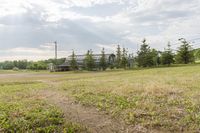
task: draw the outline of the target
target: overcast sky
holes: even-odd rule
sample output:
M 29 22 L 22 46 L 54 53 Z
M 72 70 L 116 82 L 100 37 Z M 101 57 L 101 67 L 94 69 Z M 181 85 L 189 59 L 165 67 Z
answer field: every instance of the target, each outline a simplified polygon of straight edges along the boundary
M 58 41 L 59 57 L 65 57 L 71 53 L 73 48 L 77 54 L 85 53 L 87 49 L 92 49 L 95 53 L 99 52 L 103 46 L 107 52 L 115 52 L 116 45 L 119 44 L 123 47 L 129 48 L 129 52 L 135 52 L 142 39 L 146 38 L 151 47 L 163 50 L 169 40 L 172 44 L 177 43 L 178 38 L 184 37 L 189 40 L 191 39 L 200 38 L 200 0 L 0 0 L 0 61 L 6 60 L 25 59 L 33 60 L 46 59 L 54 57 L 53 46 L 52 42 Z M 195 42 L 195 47 L 197 47 L 200 40 L 196 39 Z M 175 44 L 173 48 L 178 47 Z

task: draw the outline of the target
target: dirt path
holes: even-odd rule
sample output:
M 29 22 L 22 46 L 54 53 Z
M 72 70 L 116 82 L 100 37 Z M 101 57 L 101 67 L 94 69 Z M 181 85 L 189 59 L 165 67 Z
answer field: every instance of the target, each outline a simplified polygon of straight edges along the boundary
M 92 133 L 129 133 L 133 132 L 133 127 L 131 131 L 131 127 L 127 127 L 122 121 L 119 121 L 114 119 L 102 112 L 100 112 L 94 108 L 89 107 L 85 107 L 81 105 L 76 103 L 71 99 L 70 98 L 65 96 L 59 92 L 57 91 L 47 90 L 47 89 L 39 92 L 40 95 L 51 103 L 54 104 L 61 109 L 62 109 L 66 118 L 67 119 L 73 122 L 76 122 L 87 127 Z
M 64 113 L 66 120 L 76 123 L 78 123 L 88 128 L 89 132 L 96 133 L 130 133 L 135 132 L 133 133 L 141 132 L 139 133 L 147 132 L 147 130 L 139 126 L 134 126 L 136 127 L 129 126 L 124 123 L 123 120 L 117 119 L 115 119 L 108 115 L 104 112 L 98 111 L 96 108 L 92 107 L 86 107 L 80 104 L 76 103 L 74 99 L 68 96 L 57 89 L 59 86 L 59 82 L 55 82 L 46 78 L 46 77 L 50 75 L 42 74 L 2 74 L 1 73 L 0 78 L 5 78 L 6 75 L 8 79 L 17 79 L 21 77 L 28 79 L 31 78 L 31 80 L 43 82 L 49 86 L 48 88 L 41 90 L 34 91 L 32 94 L 38 98 L 43 99 L 56 106 L 61 109 Z M 60 75 L 55 75 L 52 77 L 63 77 Z
M 147 131 L 146 129 L 140 126 L 129 126 L 125 124 L 123 120 L 117 119 L 115 119 L 108 115 L 104 112 L 98 111 L 96 108 L 92 107 L 87 107 L 82 105 L 78 103 L 72 98 L 57 89 L 59 86 L 59 82 L 54 82 L 46 80 L 39 80 L 49 85 L 48 89 L 39 90 L 37 93 L 38 96 L 48 101 L 48 102 L 53 104 L 59 108 L 63 111 L 66 119 L 72 122 L 78 123 L 84 126 L 89 129 L 89 132 L 94 133 L 146 133 Z

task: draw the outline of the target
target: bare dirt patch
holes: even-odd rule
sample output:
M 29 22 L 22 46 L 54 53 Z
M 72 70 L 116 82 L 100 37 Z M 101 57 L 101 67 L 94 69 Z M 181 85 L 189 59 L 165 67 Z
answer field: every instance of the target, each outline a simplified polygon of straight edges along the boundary
M 71 120 L 70 121 L 79 123 L 84 126 L 86 126 L 89 130 L 90 132 L 95 133 L 122 133 L 141 132 L 145 132 L 145 130 L 144 129 L 128 126 L 122 121 L 124 120 L 115 119 L 110 116 L 105 114 L 104 112 L 100 112 L 94 108 L 92 107 L 86 107 L 81 105 L 77 103 L 73 100 L 60 92 L 46 89 L 47 90 L 40 90 L 38 93 L 40 96 L 41 97 L 45 99 L 49 102 L 55 105 L 61 109 L 62 109 L 67 120 Z

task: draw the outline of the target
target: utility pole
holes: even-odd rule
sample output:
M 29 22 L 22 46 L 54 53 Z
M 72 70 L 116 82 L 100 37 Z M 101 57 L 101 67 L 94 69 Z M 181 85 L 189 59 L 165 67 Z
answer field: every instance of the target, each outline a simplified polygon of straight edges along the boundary
M 55 43 L 55 63 L 57 66 L 57 41 L 53 42 Z
M 55 43 L 55 58 L 57 61 L 57 41 L 53 42 Z

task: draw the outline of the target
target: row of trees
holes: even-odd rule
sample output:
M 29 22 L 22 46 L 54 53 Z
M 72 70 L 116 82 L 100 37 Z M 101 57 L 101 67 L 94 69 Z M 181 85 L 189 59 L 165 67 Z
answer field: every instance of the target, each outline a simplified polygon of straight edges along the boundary
M 96 60 L 94 57 L 92 50 L 88 50 L 86 54 L 82 64 L 81 67 L 80 64 L 79 66 L 74 52 L 73 50 L 71 58 L 69 62 L 72 70 L 76 70 L 80 67 L 83 69 L 91 71 L 92 70 L 105 70 L 109 67 L 110 69 L 117 68 L 126 68 L 131 65 L 129 65 L 130 60 L 133 59 L 133 55 L 132 58 L 131 58 L 130 54 L 128 58 L 128 52 L 124 47 L 122 51 L 121 50 L 120 46 L 118 45 L 117 51 L 117 55 L 113 54 L 106 55 L 105 53 L 105 49 L 103 48 L 101 52 L 100 58 L 96 57 Z
M 29 64 L 30 63 L 26 60 L 20 60 L 18 61 L 8 61 L 2 62 L 0 63 L 0 67 L 3 69 L 10 70 L 8 69 L 13 69 L 14 67 L 22 69 L 26 69 Z
M 37 61 L 33 62 L 35 61 L 20 60 L 10 61 L 1 62 L 0 65 L 0 69 L 10 70 L 14 68 L 15 69 L 23 69 L 38 70 L 46 70 L 48 66 L 49 63 L 60 64 L 64 63 L 65 59 L 66 58 L 62 58 L 60 59 L 56 59 L 58 60 L 52 59 Z
M 144 67 L 148 67 L 162 65 L 166 65 L 168 66 L 174 63 L 181 64 L 185 64 L 194 63 L 195 60 L 193 50 L 190 44 L 183 38 L 179 39 L 179 40 L 181 43 L 181 45 L 176 52 L 172 52 L 174 51 L 171 49 L 170 43 L 168 43 L 167 48 L 165 48 L 163 52 L 155 50 L 156 49 L 151 49 L 147 43 L 146 44 L 146 39 L 143 40 L 142 43 L 140 50 L 141 51 L 138 51 L 136 58 L 135 58 L 138 64 L 138 66 Z
M 91 50 L 88 50 L 84 60 L 83 67 L 81 68 L 88 70 L 95 70 L 93 69 L 106 70 L 109 66 L 111 69 L 116 68 L 123 68 L 125 69 L 134 67 L 150 67 L 162 65 L 166 65 L 169 66 L 174 63 L 180 64 L 184 64 L 193 63 L 195 60 L 193 50 L 191 46 L 185 39 L 182 38 L 178 40 L 181 42 L 181 45 L 175 53 L 171 48 L 170 43 L 168 43 L 167 48 L 165 48 L 162 52 L 155 49 L 150 48 L 150 47 L 147 43 L 146 39 L 143 40 L 142 43 L 140 50 L 138 51 L 136 56 L 134 57 L 133 58 L 133 54 L 128 54 L 128 52 L 125 48 L 121 49 L 119 45 L 118 45 L 115 56 L 110 62 L 111 59 L 107 57 L 106 56 L 104 48 L 103 48 L 101 52 L 101 56 L 98 63 L 95 63 L 95 58 L 94 60 L 93 54 Z M 79 66 L 76 60 L 76 56 L 73 50 L 71 58 L 70 63 L 71 68 L 74 70 L 78 69 Z
M 198 50 L 193 50 L 191 46 L 185 39 L 181 38 L 179 40 L 181 44 L 177 51 L 173 51 L 170 46 L 169 42 L 167 46 L 163 51 L 159 51 L 155 49 L 150 48 L 150 47 L 147 43 L 146 39 L 143 40 L 139 51 L 138 51 L 136 56 L 133 56 L 133 54 L 129 54 L 126 48 L 120 48 L 119 44 L 117 47 L 116 54 L 112 54 L 108 57 L 109 56 L 105 54 L 105 49 L 103 48 L 99 59 L 95 59 L 92 50 L 88 50 L 86 54 L 85 58 L 82 64 L 80 65 L 73 50 L 72 55 L 70 61 L 70 63 L 69 61 L 72 70 L 77 70 L 80 66 L 82 69 L 89 70 L 105 70 L 108 68 L 112 69 L 114 68 L 118 68 L 116 69 L 122 68 L 126 69 L 136 67 L 150 67 L 162 65 L 166 65 L 169 66 L 174 63 L 180 64 L 184 64 L 193 63 L 197 57 L 194 57 L 194 55 L 198 55 L 198 59 L 200 59 L 200 55 Z M 52 59 L 42 61 L 38 61 L 36 62 L 24 60 L 14 61 L 7 61 L 0 63 L 0 69 L 11 69 L 16 68 L 21 69 L 42 70 L 48 69 L 47 68 L 49 63 L 52 63 L 56 65 L 60 65 L 60 64 L 64 63 L 65 59 L 64 58 L 56 60 Z
M 170 46 L 170 43 L 168 43 L 167 47 L 163 52 L 155 50 L 156 49 L 150 49 L 150 47 L 146 44 L 146 40 L 144 38 L 142 46 L 141 47 L 140 51 L 138 51 L 138 57 L 136 57 L 138 62 L 139 66 L 146 67 L 157 66 L 161 64 L 164 65 L 168 65 L 168 66 L 174 63 L 181 64 L 195 63 L 194 62 L 195 60 L 193 50 L 191 46 L 185 39 L 182 38 L 178 40 L 181 42 L 181 45 L 176 52 L 177 53 L 174 53 Z

